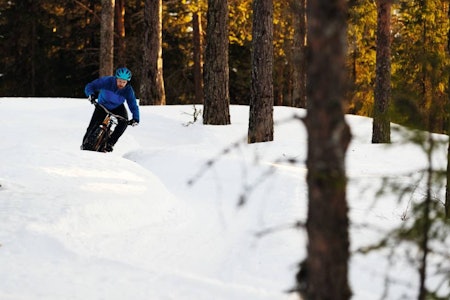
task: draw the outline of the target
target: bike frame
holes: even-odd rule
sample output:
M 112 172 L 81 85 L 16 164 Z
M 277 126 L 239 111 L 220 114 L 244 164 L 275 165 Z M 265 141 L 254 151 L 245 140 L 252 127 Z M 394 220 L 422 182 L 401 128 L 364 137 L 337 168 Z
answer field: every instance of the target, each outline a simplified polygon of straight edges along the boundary
M 118 124 L 119 120 L 126 121 L 128 125 L 131 124 L 129 120 L 119 115 L 115 114 L 110 111 L 105 107 L 95 101 L 94 105 L 103 109 L 106 113 L 106 115 L 99 127 L 93 129 L 88 138 L 91 149 L 89 150 L 102 152 L 110 136 L 112 129 Z M 96 136 L 90 136 L 95 135 Z

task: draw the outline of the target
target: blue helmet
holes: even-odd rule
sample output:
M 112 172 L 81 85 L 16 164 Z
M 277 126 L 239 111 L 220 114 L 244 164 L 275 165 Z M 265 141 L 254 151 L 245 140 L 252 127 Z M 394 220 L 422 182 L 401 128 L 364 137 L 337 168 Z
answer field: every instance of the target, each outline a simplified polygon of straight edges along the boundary
M 116 69 L 115 77 L 121 79 L 129 81 L 131 80 L 132 74 L 130 70 L 124 67 L 123 67 Z

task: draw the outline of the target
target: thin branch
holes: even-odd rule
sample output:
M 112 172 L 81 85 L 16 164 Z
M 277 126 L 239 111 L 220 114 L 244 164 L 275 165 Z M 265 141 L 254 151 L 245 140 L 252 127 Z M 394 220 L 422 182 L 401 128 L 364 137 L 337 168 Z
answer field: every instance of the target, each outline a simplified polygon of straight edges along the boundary
M 296 221 L 298 222 L 283 225 L 275 226 L 277 227 L 272 227 L 256 232 L 256 237 L 260 238 L 269 234 L 274 234 L 272 233 L 278 232 L 283 230 L 292 229 L 305 229 L 307 224 L 301 221 Z
M 91 9 L 83 3 L 77 0 L 73 0 L 73 2 L 74 2 L 93 15 L 95 19 L 99 22 L 101 22 L 101 18 Z

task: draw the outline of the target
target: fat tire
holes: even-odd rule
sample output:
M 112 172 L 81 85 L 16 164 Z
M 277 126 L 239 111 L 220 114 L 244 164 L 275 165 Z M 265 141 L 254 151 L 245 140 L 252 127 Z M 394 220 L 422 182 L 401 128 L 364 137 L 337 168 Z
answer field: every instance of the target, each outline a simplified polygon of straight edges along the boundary
M 84 147 L 85 150 L 96 151 L 103 151 L 107 141 L 107 137 L 106 130 L 100 127 L 97 127 L 87 138 Z

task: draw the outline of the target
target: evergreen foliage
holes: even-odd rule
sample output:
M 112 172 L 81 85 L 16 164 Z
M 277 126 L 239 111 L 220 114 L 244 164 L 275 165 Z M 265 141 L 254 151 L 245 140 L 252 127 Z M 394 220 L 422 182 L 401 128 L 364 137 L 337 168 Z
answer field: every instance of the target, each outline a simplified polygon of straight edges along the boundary
M 0 96 L 46 96 L 83 97 L 83 85 L 98 76 L 101 1 L 73 0 L 63 2 L 52 0 L 0 0 L 0 47 L 2 55 L 0 59 Z M 392 86 L 391 121 L 419 128 L 427 128 L 433 122 L 433 131 L 443 132 L 447 130 L 444 105 L 448 98 L 449 56 L 446 51 L 449 22 L 447 13 L 449 2 L 440 0 L 397 0 L 392 7 Z M 194 103 L 192 14 L 199 11 L 202 15 L 202 28 L 206 28 L 206 13 L 207 5 L 205 0 L 185 0 L 181 1 L 163 1 L 163 64 L 167 104 L 185 104 Z M 376 3 L 372 0 L 351 1 L 348 19 L 348 51 L 347 64 L 349 68 L 352 88 L 348 93 L 346 112 L 361 115 L 372 116 L 376 46 Z M 252 14 L 251 0 L 229 0 L 230 100 L 232 104 L 249 104 L 251 69 L 250 65 Z M 274 105 L 291 105 L 293 94 L 292 78 L 294 61 L 293 48 L 293 27 L 296 16 L 291 8 L 294 0 L 284 1 L 274 1 Z M 133 82 L 139 87 L 141 78 L 143 30 L 143 1 L 133 0 L 125 3 L 126 65 L 134 71 Z
M 443 132 L 444 109 L 448 96 L 447 84 L 449 59 L 446 49 L 449 21 L 447 13 L 449 2 L 430 0 L 426 1 L 416 0 L 401 0 L 396 15 L 397 22 L 394 29 L 393 50 L 393 76 L 392 80 L 394 96 L 394 120 L 417 128 L 428 129 L 438 132 Z
M 402 131 L 405 143 L 417 144 L 426 154 L 428 159 L 428 165 L 421 169 L 396 176 L 385 177 L 381 182 L 377 196 L 388 195 L 395 195 L 399 205 L 405 208 L 401 215 L 401 225 L 388 231 L 368 225 L 368 227 L 380 232 L 382 237 L 375 243 L 360 248 L 355 252 L 367 255 L 374 251 L 378 251 L 385 254 L 392 263 L 386 271 L 384 299 L 389 299 L 390 286 L 399 283 L 392 274 L 396 268 L 406 263 L 417 271 L 417 278 L 419 279 L 418 300 L 438 300 L 449 299 L 450 295 L 448 285 L 450 280 L 448 271 L 449 243 L 450 225 L 443 208 L 444 198 L 441 191 L 445 190 L 446 178 L 446 171 L 434 166 L 434 157 L 444 152 L 447 145 L 446 140 L 427 132 L 415 130 L 417 131 Z

